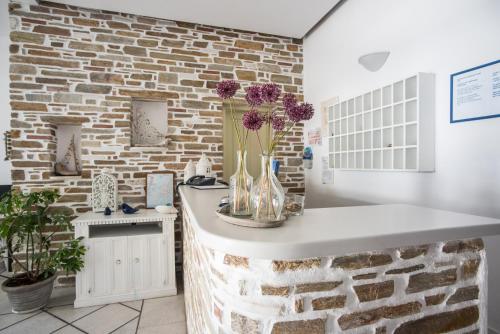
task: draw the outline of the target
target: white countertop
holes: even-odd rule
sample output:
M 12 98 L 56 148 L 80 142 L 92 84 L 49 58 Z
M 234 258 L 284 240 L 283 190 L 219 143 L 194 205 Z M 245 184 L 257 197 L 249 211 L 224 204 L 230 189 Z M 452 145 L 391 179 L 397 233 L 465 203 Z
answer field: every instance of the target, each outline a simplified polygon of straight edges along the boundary
M 227 190 L 197 190 L 184 186 L 179 188 L 184 206 L 192 218 L 191 222 L 201 242 L 208 247 L 234 255 L 266 259 L 295 259 L 344 254 L 404 246 L 417 245 L 442 241 L 487 236 L 500 234 L 500 220 L 496 219 L 402 204 L 306 209 L 303 216 L 290 217 L 282 227 L 266 229 L 247 228 L 229 224 L 219 219 L 215 213 L 221 197 L 227 195 Z

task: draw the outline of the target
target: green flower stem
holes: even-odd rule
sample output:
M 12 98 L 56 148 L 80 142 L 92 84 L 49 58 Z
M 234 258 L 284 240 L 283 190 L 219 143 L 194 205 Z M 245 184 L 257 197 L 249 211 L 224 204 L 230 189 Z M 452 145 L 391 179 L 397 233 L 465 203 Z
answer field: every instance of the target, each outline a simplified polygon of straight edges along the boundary
M 250 203 L 250 198 L 247 190 L 246 191 L 247 177 L 245 173 L 244 158 L 245 155 L 243 151 L 239 151 L 240 156 L 239 157 L 239 165 L 238 169 L 239 173 L 236 180 L 236 192 L 237 192 L 235 200 L 235 207 L 237 212 L 244 211 L 249 211 Z M 241 197 L 243 197 L 243 203 L 240 202 Z M 243 196 L 240 195 L 243 190 Z
M 265 210 L 264 214 L 267 219 L 272 220 L 277 219 L 275 210 L 272 199 L 272 188 L 272 177 L 271 158 L 272 157 L 268 156 L 265 168 L 264 167 L 263 175 L 260 179 L 260 187 L 259 198 L 256 210 L 256 216 L 259 217 L 261 212 L 262 207 L 267 203 L 264 209 Z
M 268 154 L 271 154 L 271 150 L 272 140 L 271 141 L 272 135 L 272 124 L 271 119 L 272 109 L 272 105 L 271 103 L 268 112 L 268 116 L 267 120 L 268 120 L 267 124 L 268 128 L 268 146 L 269 144 L 268 150 Z
M 260 149 L 262 154 L 264 154 L 264 152 L 260 137 L 258 131 L 256 131 L 257 138 L 259 143 Z
M 296 123 L 292 123 L 286 130 L 279 133 L 278 134 L 273 141 L 273 143 L 272 147 L 271 152 L 274 151 L 275 146 L 276 146 L 283 137 L 289 133 L 291 129 L 295 126 Z
M 242 138 L 240 134 L 239 128 L 238 128 L 235 116 L 235 112 L 233 102 L 233 98 L 230 98 L 229 101 L 230 107 L 230 111 L 233 124 L 237 137 L 240 150 L 241 151 L 243 151 L 244 147 L 245 147 L 246 143 L 242 142 Z
M 268 189 L 267 199 L 268 203 L 268 208 L 267 217 L 272 219 L 277 218 L 275 213 L 274 206 L 272 199 L 271 191 L 272 183 L 272 169 L 271 164 L 272 162 L 270 156 L 266 167 L 267 180 L 268 184 L 267 190 Z M 269 211 L 269 205 L 271 210 L 272 208 L 272 213 L 270 209 Z

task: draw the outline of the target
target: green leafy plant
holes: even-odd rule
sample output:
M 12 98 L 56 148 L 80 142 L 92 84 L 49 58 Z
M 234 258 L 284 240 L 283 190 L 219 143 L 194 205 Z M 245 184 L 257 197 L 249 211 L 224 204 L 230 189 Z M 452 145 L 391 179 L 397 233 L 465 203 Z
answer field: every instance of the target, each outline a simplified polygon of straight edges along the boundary
M 4 195 L 0 200 L 0 212 L 3 216 L 0 226 L 0 236 L 5 240 L 7 253 L 22 273 L 13 277 L 10 285 L 15 286 L 31 284 L 48 278 L 55 274 L 59 268 L 68 272 L 76 272 L 82 269 L 84 264 L 83 257 L 85 253 L 85 247 L 80 243 L 81 239 L 72 239 L 56 249 L 51 248 L 52 242 L 57 232 L 65 231 L 71 228 L 70 215 L 56 210 L 50 207 L 60 196 L 55 190 L 44 190 L 39 192 L 23 193 L 16 191 L 12 191 Z

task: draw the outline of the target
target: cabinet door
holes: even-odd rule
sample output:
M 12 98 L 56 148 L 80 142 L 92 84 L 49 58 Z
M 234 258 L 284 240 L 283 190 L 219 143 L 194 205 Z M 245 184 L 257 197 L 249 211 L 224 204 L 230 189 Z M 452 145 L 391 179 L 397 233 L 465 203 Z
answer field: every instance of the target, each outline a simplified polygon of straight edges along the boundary
M 128 268 L 129 264 L 127 250 L 127 238 L 124 237 L 120 238 L 114 238 L 110 239 L 111 265 L 113 269 L 112 272 L 112 281 L 111 290 L 113 294 L 128 293 L 131 286 L 131 280 L 129 277 L 129 273 Z
M 144 291 L 160 289 L 166 284 L 165 265 L 163 259 L 165 259 L 165 244 L 163 235 L 150 235 L 148 236 L 143 236 L 129 237 L 129 248 L 133 274 L 133 286 L 136 291 Z
M 89 240 L 89 257 L 90 261 L 88 271 L 90 278 L 88 293 L 92 296 L 102 296 L 110 294 L 110 288 L 111 284 L 110 279 L 112 272 L 110 248 L 110 240 L 107 238 L 97 238 Z
M 163 288 L 166 283 L 166 269 L 165 271 L 166 264 L 163 260 L 166 258 L 165 249 L 165 240 L 163 236 L 154 236 L 148 238 L 148 250 L 150 273 L 150 279 L 148 280 L 148 284 L 149 288 L 154 289 L 159 289 Z
M 77 273 L 76 282 L 76 290 L 77 298 L 88 298 L 91 292 L 93 277 L 94 266 L 93 261 L 93 244 L 87 237 L 83 241 L 83 245 L 85 246 L 86 250 L 84 257 L 84 265 L 83 270 Z
M 90 281 L 88 293 L 92 296 L 104 296 L 118 293 L 127 292 L 127 288 L 130 286 L 128 277 L 127 244 L 127 238 L 98 238 L 90 239 L 89 254 L 90 263 L 88 272 L 90 275 Z

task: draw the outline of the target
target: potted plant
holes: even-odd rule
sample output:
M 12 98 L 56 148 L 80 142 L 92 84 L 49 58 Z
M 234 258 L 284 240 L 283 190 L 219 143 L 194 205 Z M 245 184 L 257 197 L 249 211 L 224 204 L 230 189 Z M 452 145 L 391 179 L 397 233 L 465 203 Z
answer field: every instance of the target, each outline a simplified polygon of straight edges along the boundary
M 0 236 L 6 245 L 4 249 L 12 260 L 16 269 L 12 277 L 3 282 L 1 287 L 7 294 L 14 313 L 28 313 L 46 306 L 51 294 L 58 269 L 68 272 L 76 272 L 82 269 L 84 263 L 83 258 L 85 251 L 84 246 L 80 244 L 80 239 L 73 239 L 62 244 L 57 248 L 52 245 L 55 233 L 65 231 L 70 228 L 70 215 L 49 207 L 59 198 L 58 192 L 51 190 L 44 190 L 39 192 L 23 193 L 16 191 L 12 191 L 4 195 L 0 200 L 0 213 L 3 217 L 0 223 Z

